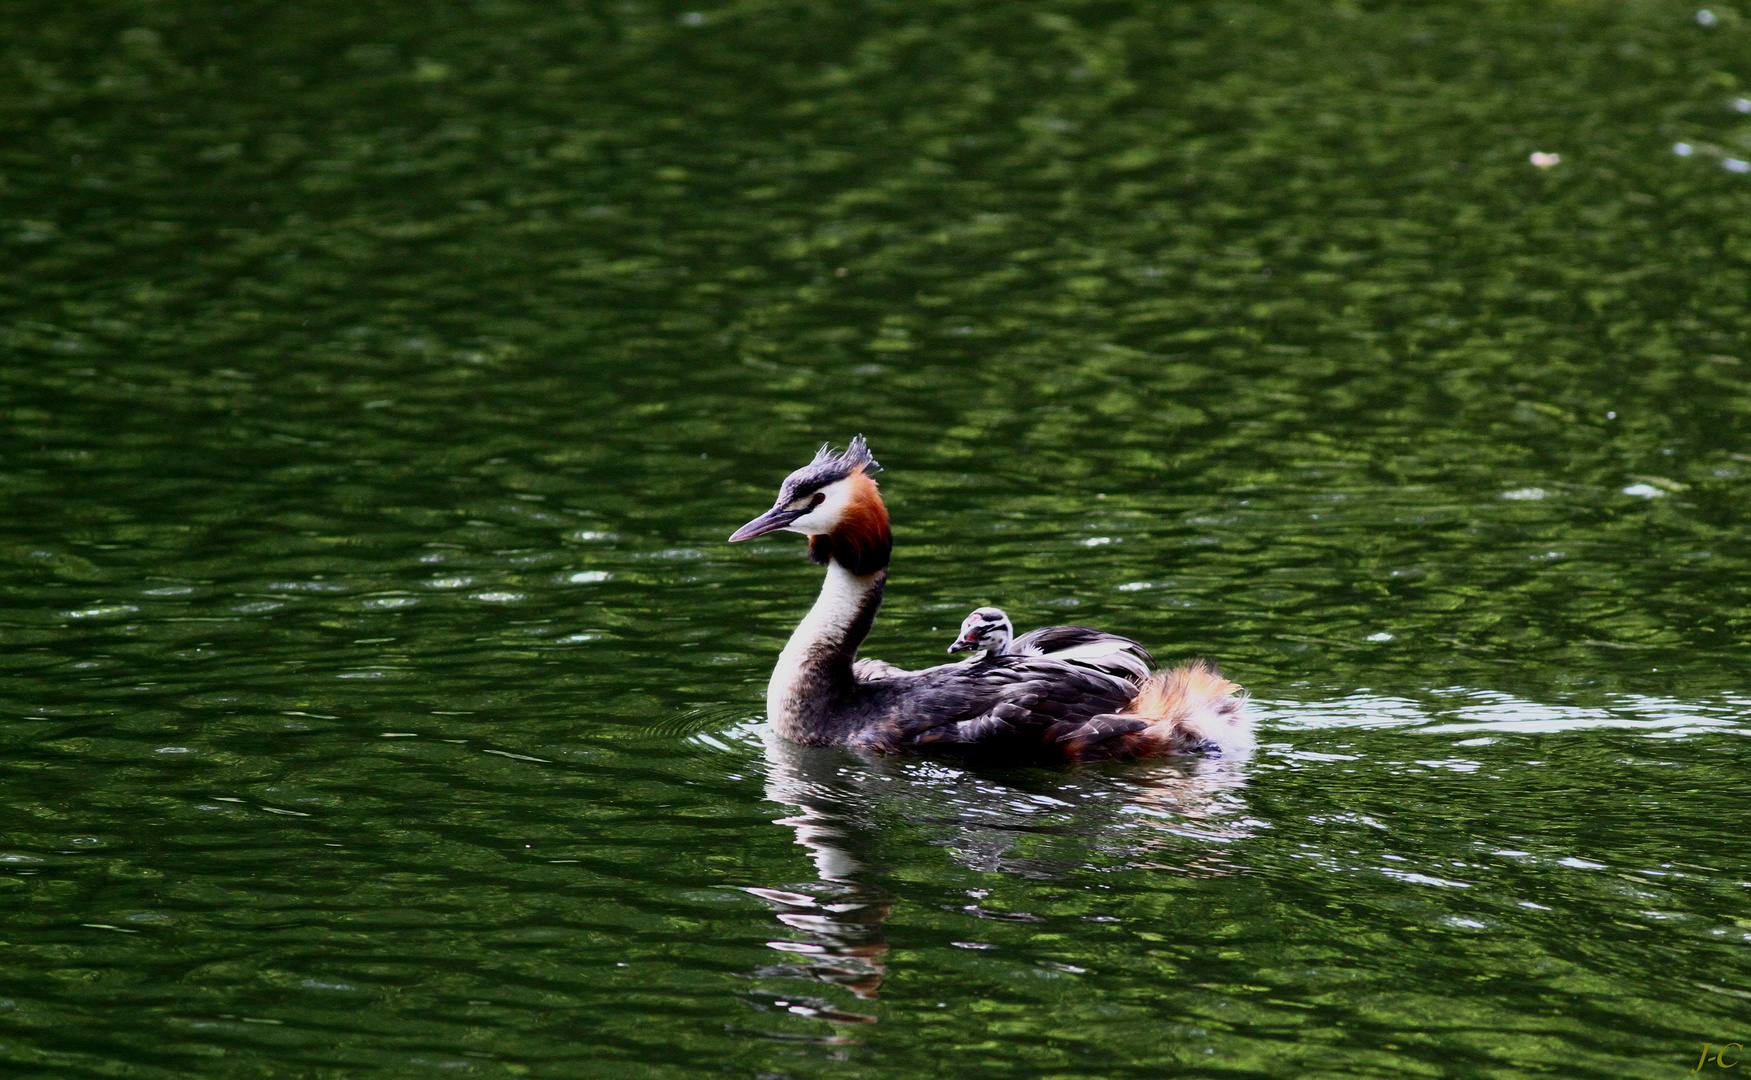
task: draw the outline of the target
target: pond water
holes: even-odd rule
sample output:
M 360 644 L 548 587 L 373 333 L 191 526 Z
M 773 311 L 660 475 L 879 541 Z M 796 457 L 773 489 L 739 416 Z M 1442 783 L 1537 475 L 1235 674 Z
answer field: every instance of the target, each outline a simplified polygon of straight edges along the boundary
M 11 1077 L 763 1077 L 1685 1076 L 1713 1043 L 1751 1042 L 1751 852 L 1746 851 L 1751 601 L 1751 15 L 1667 3 L 964 0 L 338 3 L 17 0 L 0 10 L 0 493 L 0 710 L 0 1071 Z M 796 537 L 724 544 L 819 443 L 864 433 L 881 460 L 898 540 L 887 603 L 865 655 L 935 663 L 972 606 L 1003 604 L 1021 627 L 1074 620 L 1136 636 L 1163 658 L 1212 657 L 1259 702 L 1261 748 L 1250 758 L 1005 771 L 778 744 L 760 723 L 766 672 L 818 583 Z

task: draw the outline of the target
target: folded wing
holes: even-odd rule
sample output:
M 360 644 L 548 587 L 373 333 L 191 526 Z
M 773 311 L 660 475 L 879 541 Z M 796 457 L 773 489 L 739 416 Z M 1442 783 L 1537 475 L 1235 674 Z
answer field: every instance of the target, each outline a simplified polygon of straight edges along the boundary
M 1036 629 L 1015 638 L 1008 649 L 1008 655 L 1042 657 L 1092 668 L 1137 683 L 1148 677 L 1154 665 L 1153 658 L 1142 645 L 1131 639 L 1079 625 L 1065 625 Z

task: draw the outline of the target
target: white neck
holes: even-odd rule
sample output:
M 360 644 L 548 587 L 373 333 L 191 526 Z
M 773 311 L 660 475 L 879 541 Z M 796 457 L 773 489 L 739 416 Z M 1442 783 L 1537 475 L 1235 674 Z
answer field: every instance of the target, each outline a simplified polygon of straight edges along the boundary
M 782 650 L 769 682 L 767 693 L 767 717 L 781 734 L 807 742 L 800 729 L 825 718 L 819 715 L 832 691 L 832 663 L 838 658 L 847 673 L 873 613 L 867 611 L 874 592 L 878 603 L 883 574 L 858 577 L 835 561 L 829 561 L 820 595 Z M 857 640 L 849 640 L 855 631 Z

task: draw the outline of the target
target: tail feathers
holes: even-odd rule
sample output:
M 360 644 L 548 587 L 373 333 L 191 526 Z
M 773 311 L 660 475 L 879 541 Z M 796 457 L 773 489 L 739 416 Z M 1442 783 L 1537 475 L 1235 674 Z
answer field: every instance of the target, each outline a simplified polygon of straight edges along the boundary
M 1071 757 L 1147 757 L 1192 753 L 1231 754 L 1253 746 L 1252 723 L 1246 709 L 1247 696 L 1243 688 L 1225 678 L 1207 661 L 1195 661 L 1153 674 L 1143 681 L 1137 695 L 1120 713 L 1094 718 L 1105 723 L 1088 725 L 1090 731 L 1077 733 L 1076 746 L 1066 748 Z
M 1123 711 L 1150 724 L 1138 737 L 1161 748 L 1154 753 L 1184 753 L 1203 749 L 1225 754 L 1252 746 L 1251 718 L 1246 714 L 1247 696 L 1242 687 L 1223 677 L 1211 663 L 1199 660 L 1153 674 L 1143 683 L 1135 700 Z

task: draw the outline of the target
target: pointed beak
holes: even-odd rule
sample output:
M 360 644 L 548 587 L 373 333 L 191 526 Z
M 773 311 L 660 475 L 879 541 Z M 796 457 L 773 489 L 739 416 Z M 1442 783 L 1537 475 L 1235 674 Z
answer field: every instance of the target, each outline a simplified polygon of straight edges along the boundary
M 971 635 L 964 634 L 957 638 L 955 642 L 948 647 L 947 652 L 952 653 L 967 651 L 976 647 L 977 642 L 977 638 Z
M 775 507 L 735 531 L 729 538 L 730 543 L 748 540 L 784 528 L 802 515 L 803 511 L 779 508 Z

